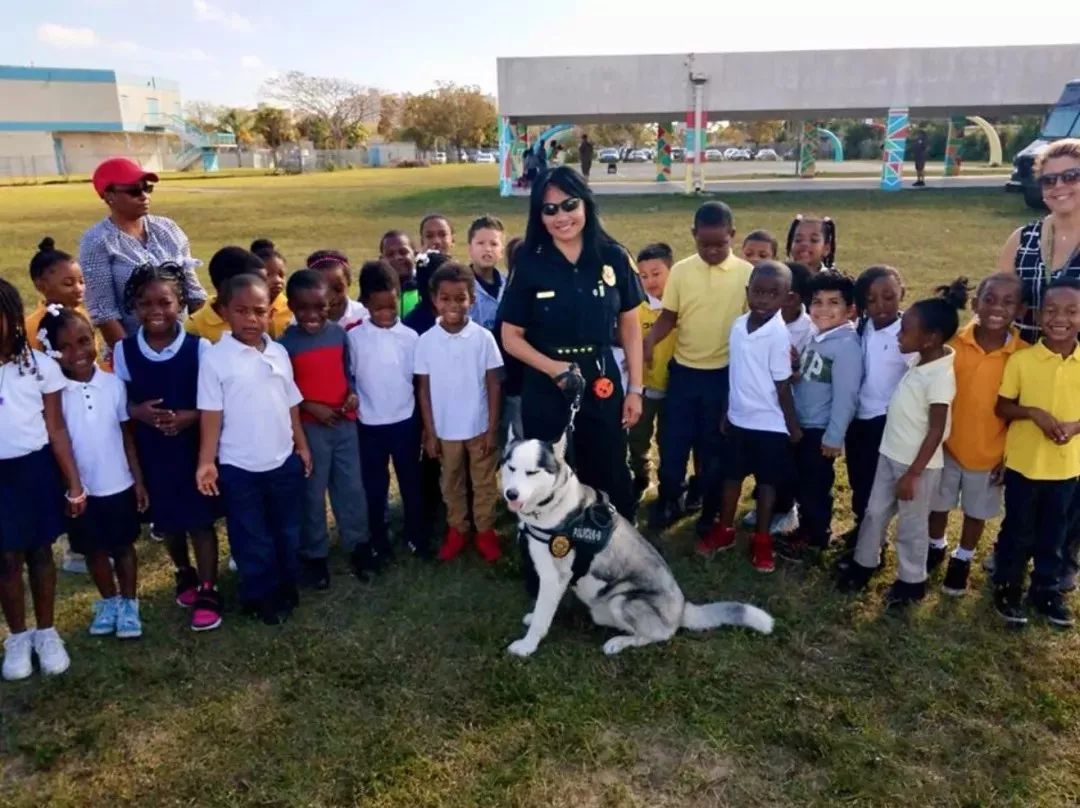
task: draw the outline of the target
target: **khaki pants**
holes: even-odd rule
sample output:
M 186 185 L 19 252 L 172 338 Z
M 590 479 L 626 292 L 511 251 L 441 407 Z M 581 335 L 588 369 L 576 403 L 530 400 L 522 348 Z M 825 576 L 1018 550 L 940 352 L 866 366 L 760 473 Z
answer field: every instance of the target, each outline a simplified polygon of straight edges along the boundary
M 496 468 L 499 454 L 494 450 L 483 456 L 481 450 L 484 439 L 482 435 L 465 441 L 440 440 L 441 462 L 441 490 L 447 510 L 447 525 L 464 533 L 469 532 L 468 516 L 469 508 L 467 482 L 471 481 L 473 497 L 472 509 L 475 526 L 478 532 L 493 530 L 495 521 L 495 507 L 499 496 L 496 481 Z

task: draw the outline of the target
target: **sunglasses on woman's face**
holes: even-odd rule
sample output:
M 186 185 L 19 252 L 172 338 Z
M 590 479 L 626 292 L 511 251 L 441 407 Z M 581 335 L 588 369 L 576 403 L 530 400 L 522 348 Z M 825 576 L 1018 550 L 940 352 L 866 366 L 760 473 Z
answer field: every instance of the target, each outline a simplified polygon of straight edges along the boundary
M 544 216 L 551 217 L 555 216 L 560 210 L 567 213 L 574 211 L 582 204 L 582 200 L 577 197 L 569 197 L 558 203 L 544 203 L 541 208 L 541 211 Z
M 1065 185 L 1069 186 L 1077 184 L 1080 180 L 1080 168 L 1071 168 L 1058 173 L 1044 174 L 1039 177 L 1039 183 L 1042 188 L 1051 188 L 1056 186 L 1060 182 Z
M 117 185 L 112 187 L 112 191 L 125 194 L 134 198 L 138 198 L 144 194 L 148 195 L 152 194 L 154 190 L 154 185 L 147 183 L 143 183 L 136 185 Z

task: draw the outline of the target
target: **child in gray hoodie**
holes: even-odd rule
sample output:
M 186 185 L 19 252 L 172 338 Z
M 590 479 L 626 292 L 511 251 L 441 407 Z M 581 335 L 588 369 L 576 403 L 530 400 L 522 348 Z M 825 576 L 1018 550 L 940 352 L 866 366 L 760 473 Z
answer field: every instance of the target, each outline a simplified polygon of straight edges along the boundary
M 863 367 L 862 349 L 852 318 L 854 314 L 854 280 L 836 271 L 823 271 L 810 280 L 811 302 L 809 312 L 815 331 L 800 356 L 799 375 L 794 390 L 796 416 L 803 431 L 803 438 L 795 447 L 797 475 L 796 498 L 801 513 L 801 528 L 793 538 L 778 544 L 776 553 L 787 560 L 799 562 L 826 549 L 830 540 L 833 503 L 834 461 L 840 455 L 848 427 L 856 412 Z

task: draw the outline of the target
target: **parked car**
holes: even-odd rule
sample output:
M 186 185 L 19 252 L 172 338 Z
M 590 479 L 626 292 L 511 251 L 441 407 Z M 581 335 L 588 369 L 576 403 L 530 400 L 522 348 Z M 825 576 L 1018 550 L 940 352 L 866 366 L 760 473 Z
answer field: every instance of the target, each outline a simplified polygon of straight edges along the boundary
M 771 148 L 765 148 L 758 151 L 755 156 L 756 160 L 776 161 L 780 160 L 779 156 L 775 150 Z
M 619 161 L 620 157 L 619 150 L 612 148 L 606 148 L 599 151 L 598 162 L 603 163 L 615 163 Z
M 704 151 L 705 162 L 717 162 L 727 159 L 724 152 L 716 148 L 709 148 Z
M 638 150 L 633 150 L 628 153 L 626 158 L 626 162 L 648 162 L 649 158 L 647 153 L 645 150 L 637 149 Z
M 447 164 L 447 154 L 444 152 L 438 151 L 434 153 L 432 162 L 438 164 Z
M 493 153 L 487 152 L 478 152 L 474 158 L 476 163 L 490 163 L 492 164 L 497 163 L 497 158 Z
M 1044 209 L 1041 190 L 1033 169 L 1034 163 L 1039 153 L 1055 140 L 1068 137 L 1080 137 L 1080 80 L 1067 82 L 1060 98 L 1047 114 L 1037 139 L 1028 145 L 1015 156 L 1013 163 L 1013 172 L 1005 187 L 1010 191 L 1021 192 L 1028 206 L 1037 210 Z
M 680 162 L 685 160 L 686 154 L 685 149 L 681 147 L 672 147 L 670 151 L 671 158 L 673 162 Z

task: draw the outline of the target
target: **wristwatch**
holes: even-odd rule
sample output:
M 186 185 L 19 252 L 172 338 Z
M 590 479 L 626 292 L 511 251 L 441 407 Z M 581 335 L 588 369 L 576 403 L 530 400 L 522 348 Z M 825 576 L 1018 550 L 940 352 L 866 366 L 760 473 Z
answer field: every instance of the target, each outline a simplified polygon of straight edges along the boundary
M 627 394 L 632 394 L 643 395 L 644 390 L 643 386 L 630 384 L 628 385 Z

